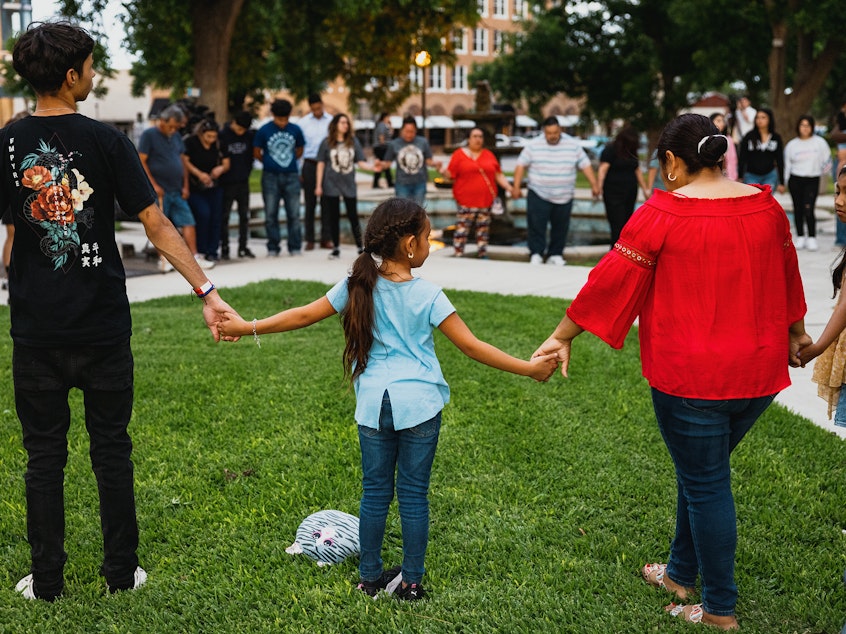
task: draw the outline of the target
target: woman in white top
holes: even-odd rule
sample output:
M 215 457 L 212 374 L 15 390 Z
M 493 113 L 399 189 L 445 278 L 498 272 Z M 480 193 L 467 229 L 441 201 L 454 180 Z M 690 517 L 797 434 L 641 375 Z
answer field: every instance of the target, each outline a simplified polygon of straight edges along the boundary
M 784 153 L 784 180 L 788 185 L 793 204 L 794 218 L 797 236 L 794 242 L 796 249 L 804 248 L 815 252 L 818 248 L 816 237 L 815 204 L 819 189 L 820 177 L 831 165 L 831 151 L 826 141 L 814 134 L 815 120 L 811 115 L 803 115 L 798 120 L 796 130 L 798 136 L 787 143 Z M 807 223 L 808 235 L 807 240 L 803 232 Z

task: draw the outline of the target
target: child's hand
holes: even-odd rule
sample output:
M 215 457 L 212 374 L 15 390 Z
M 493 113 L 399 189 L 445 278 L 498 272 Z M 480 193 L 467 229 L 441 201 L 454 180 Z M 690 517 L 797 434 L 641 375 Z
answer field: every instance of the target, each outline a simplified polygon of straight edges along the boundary
M 529 376 L 539 382 L 546 382 L 556 370 L 558 366 L 558 359 L 556 354 L 549 354 L 547 355 L 533 357 L 530 361 L 531 368 Z
M 252 325 L 244 320 L 237 314 L 230 312 L 226 312 L 217 324 L 217 328 L 219 332 L 223 337 L 225 341 L 230 341 L 237 340 L 238 337 L 252 333 Z
M 824 350 L 817 343 L 813 343 L 802 348 L 796 353 L 800 361 L 801 367 L 805 367 L 806 364 L 821 354 Z

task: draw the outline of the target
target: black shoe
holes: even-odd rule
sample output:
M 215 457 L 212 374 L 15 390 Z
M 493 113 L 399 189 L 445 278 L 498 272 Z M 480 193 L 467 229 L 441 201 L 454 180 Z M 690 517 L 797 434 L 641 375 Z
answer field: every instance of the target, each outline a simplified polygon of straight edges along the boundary
M 339 249 L 333 249 L 333 250 L 329 256 L 329 259 L 339 259 L 340 257 L 340 253 Z
M 241 258 L 249 258 L 254 259 L 255 257 L 254 253 L 248 248 L 243 248 L 245 249 L 239 249 L 238 253 L 238 257 Z
M 220 259 L 226 261 L 227 261 L 231 260 L 230 253 L 229 251 L 222 251 L 221 254 Z
M 394 580 L 401 575 L 401 565 L 382 572 L 379 578 L 373 581 L 360 581 L 356 588 L 371 597 L 376 597 L 379 591 L 384 589 L 388 586 L 390 582 Z
M 399 600 L 410 601 L 415 601 L 427 598 L 428 594 L 423 587 L 419 584 L 414 583 L 403 586 L 402 582 L 395 590 L 394 594 Z

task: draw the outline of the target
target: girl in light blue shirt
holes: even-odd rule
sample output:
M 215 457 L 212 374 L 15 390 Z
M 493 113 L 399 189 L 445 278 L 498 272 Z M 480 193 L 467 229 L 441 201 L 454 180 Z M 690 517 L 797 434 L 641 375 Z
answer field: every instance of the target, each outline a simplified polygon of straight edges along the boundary
M 557 358 L 552 354 L 524 362 L 476 338 L 459 316 L 440 288 L 412 275 L 412 269 L 422 266 L 429 254 L 430 222 L 421 206 L 409 199 L 391 198 L 380 204 L 369 219 L 364 238 L 365 250 L 354 263 L 350 276 L 334 286 L 325 296 L 305 306 L 290 309 L 264 319 L 247 322 L 231 313 L 218 326 L 225 338 L 287 331 L 306 327 L 340 312 L 346 341 L 343 357 L 345 371 L 354 385 L 357 402 L 356 411 L 362 459 L 363 483 L 359 531 L 361 551 L 358 588 L 372 597 L 384 588 L 405 600 L 420 600 L 427 594 L 421 584 L 429 529 L 428 487 L 441 424 L 441 411 L 449 400 L 449 389 L 434 351 L 433 328 L 437 328 L 467 356 L 492 367 L 544 381 L 557 369 Z M 381 555 L 386 518 L 396 488 L 403 538 L 403 565 L 385 571 Z

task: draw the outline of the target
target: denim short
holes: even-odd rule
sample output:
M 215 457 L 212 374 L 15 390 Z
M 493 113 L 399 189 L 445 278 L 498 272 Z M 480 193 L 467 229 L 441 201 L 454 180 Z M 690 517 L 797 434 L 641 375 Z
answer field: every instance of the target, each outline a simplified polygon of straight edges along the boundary
M 163 211 L 166 217 L 178 228 L 195 225 L 195 219 L 186 199 L 182 198 L 181 191 L 165 192 L 163 199 Z
M 834 417 L 834 424 L 841 427 L 846 427 L 846 385 L 842 385 L 840 391 L 838 402 Z

